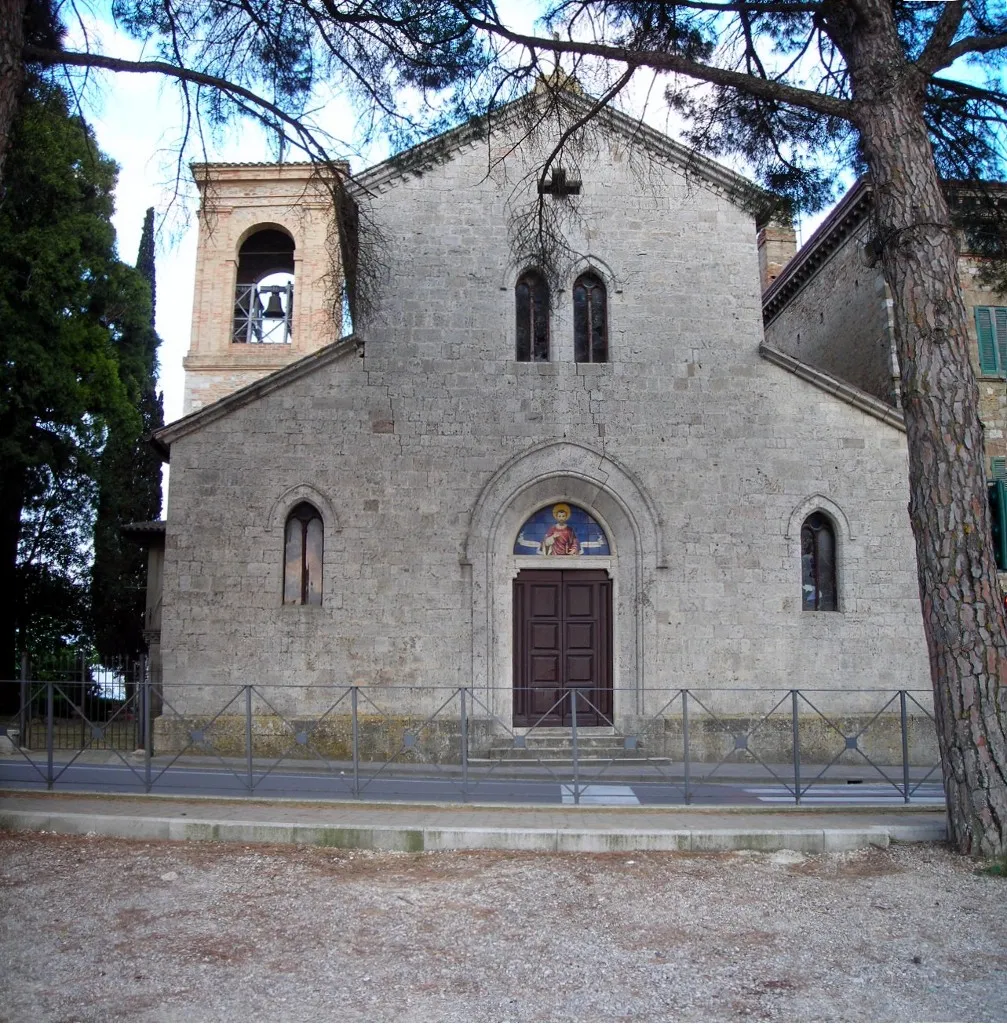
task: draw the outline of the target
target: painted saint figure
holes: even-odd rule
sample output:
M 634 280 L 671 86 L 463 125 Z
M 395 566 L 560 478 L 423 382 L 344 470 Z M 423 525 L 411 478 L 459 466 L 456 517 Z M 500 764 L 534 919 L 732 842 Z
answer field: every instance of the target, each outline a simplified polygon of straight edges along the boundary
M 580 545 L 576 534 L 569 524 L 571 511 L 569 505 L 563 503 L 559 503 L 553 507 L 552 512 L 555 523 L 547 531 L 541 544 L 540 553 L 544 555 L 580 555 Z
M 553 505 L 541 508 L 530 516 L 523 525 L 515 541 L 513 553 L 517 555 L 534 556 L 570 556 L 609 555 L 610 551 L 608 541 L 604 531 L 594 519 L 582 508 L 561 501 Z

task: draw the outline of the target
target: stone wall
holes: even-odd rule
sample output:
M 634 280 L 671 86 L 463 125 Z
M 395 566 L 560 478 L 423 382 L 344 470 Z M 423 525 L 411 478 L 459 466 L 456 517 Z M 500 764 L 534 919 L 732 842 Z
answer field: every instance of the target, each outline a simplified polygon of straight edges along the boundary
M 616 716 L 657 713 L 670 687 L 734 686 L 736 709 L 748 707 L 743 691 L 755 687 L 812 687 L 847 691 L 822 700 L 856 709 L 858 688 L 928 687 L 929 678 L 908 520 L 905 435 L 761 358 L 761 294 L 754 222 L 725 191 L 664 158 L 642 155 L 617 134 L 589 139 L 576 172 L 583 182 L 581 196 L 555 200 L 571 251 L 557 268 L 550 363 L 515 363 L 514 283 L 524 264 L 513 257 L 513 213 L 530 199 L 532 164 L 499 138 L 466 144 L 450 159 L 404 175 L 393 166 L 376 169 L 363 183 L 372 198 L 363 221 L 380 230 L 386 268 L 374 316 L 360 327 L 366 357 L 348 353 L 174 440 L 165 575 L 163 638 L 166 693 L 185 715 L 210 704 L 215 686 L 275 686 L 282 715 L 324 711 L 324 685 L 402 686 L 398 710 L 421 715 L 437 709 L 437 686 L 474 686 L 504 722 L 510 714 L 513 577 L 526 561 L 510 552 L 524 518 L 551 501 L 575 501 L 594 515 L 610 535 L 612 558 L 584 562 L 608 569 L 614 581 Z M 291 507 L 312 500 L 326 523 L 322 606 L 282 606 L 283 523 Z M 839 546 L 839 613 L 802 612 L 799 537 L 803 517 L 819 508 L 833 519 Z M 571 284 L 587 266 L 604 278 L 609 296 L 610 362 L 598 366 L 573 363 Z M 861 280 L 871 310 L 882 307 L 878 295 Z
M 894 339 L 890 327 L 891 307 L 880 266 L 870 266 L 864 248 L 870 237 L 868 221 L 859 223 L 821 263 L 777 315 L 766 323 L 766 341 L 772 346 L 855 385 L 890 404 L 895 404 L 894 373 L 892 347 Z

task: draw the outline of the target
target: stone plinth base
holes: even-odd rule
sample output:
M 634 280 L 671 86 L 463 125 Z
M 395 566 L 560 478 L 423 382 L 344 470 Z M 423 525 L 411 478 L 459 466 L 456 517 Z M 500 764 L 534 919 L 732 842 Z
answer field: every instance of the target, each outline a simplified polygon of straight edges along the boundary
M 801 764 L 869 767 L 867 759 L 880 766 L 902 765 L 902 728 L 899 714 L 877 716 L 853 715 L 824 719 L 809 714 L 797 717 Z M 786 714 L 762 720 L 739 716 L 714 717 L 689 715 L 689 761 L 699 763 L 721 762 L 787 764 L 793 761 L 793 722 Z M 413 763 L 460 764 L 463 732 L 458 717 L 444 717 L 429 721 L 419 716 L 383 716 L 359 714 L 356 722 L 359 760 Z M 353 756 L 353 722 L 350 715 L 330 715 L 321 720 L 286 720 L 278 716 L 256 714 L 250 719 L 252 755 L 257 758 L 328 759 L 349 762 Z M 582 757 L 612 756 L 613 749 L 629 759 L 657 758 L 678 762 L 685 759 L 685 735 L 682 716 L 623 720 L 619 729 L 579 729 Z M 224 757 L 245 757 L 248 749 L 248 721 L 243 715 L 198 716 L 161 716 L 154 720 L 153 738 L 155 754 L 214 754 Z M 467 723 L 469 758 L 507 757 L 508 748 L 515 748 L 514 738 L 498 721 L 471 717 Z M 910 766 L 931 767 L 939 762 L 936 733 L 930 718 L 920 715 L 906 717 L 906 743 Z M 571 755 L 570 730 L 521 730 L 523 739 L 514 751 L 560 760 Z M 595 751 L 600 735 L 604 732 L 603 755 Z

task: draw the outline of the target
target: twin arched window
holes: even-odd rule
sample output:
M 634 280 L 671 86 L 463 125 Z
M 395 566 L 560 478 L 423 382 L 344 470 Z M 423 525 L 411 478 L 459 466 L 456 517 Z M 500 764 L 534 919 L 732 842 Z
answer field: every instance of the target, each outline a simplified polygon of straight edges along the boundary
M 814 512 L 805 519 L 801 531 L 802 595 L 802 609 L 808 611 L 838 611 L 836 576 L 836 549 L 835 534 L 831 523 L 823 512 Z
M 550 299 L 548 285 L 543 275 L 538 270 L 527 270 L 518 280 L 515 291 L 516 317 L 516 360 L 521 361 L 549 361 L 549 309 Z
M 320 605 L 322 600 L 323 536 L 323 521 L 317 509 L 307 502 L 302 502 L 293 509 L 287 518 L 285 528 L 283 603 L 297 605 Z
M 603 283 L 597 275 L 589 272 L 581 275 L 575 282 L 573 291 L 575 362 L 604 363 L 608 360 L 607 337 L 607 294 Z
M 549 309 L 550 299 L 548 283 L 540 271 L 530 268 L 519 277 L 515 290 L 516 326 L 516 360 L 521 361 L 550 361 Z M 607 325 L 607 293 L 601 278 L 589 270 L 578 277 L 573 286 L 574 338 L 575 362 L 608 362 Z

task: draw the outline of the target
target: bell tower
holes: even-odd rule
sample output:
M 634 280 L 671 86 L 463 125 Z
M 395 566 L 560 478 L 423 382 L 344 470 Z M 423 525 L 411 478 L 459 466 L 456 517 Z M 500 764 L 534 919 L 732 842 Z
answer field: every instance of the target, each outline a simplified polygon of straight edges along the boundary
M 190 347 L 185 360 L 184 415 L 197 410 L 338 339 L 342 333 L 342 270 L 329 171 L 312 162 L 275 164 L 195 164 L 192 171 L 200 193 L 199 227 Z M 340 164 L 335 172 L 347 176 L 348 165 Z

